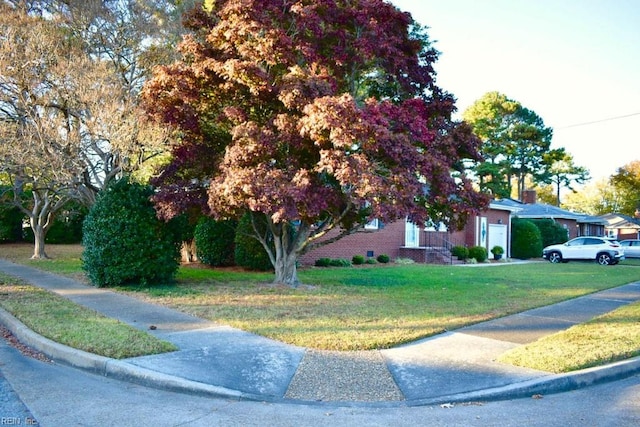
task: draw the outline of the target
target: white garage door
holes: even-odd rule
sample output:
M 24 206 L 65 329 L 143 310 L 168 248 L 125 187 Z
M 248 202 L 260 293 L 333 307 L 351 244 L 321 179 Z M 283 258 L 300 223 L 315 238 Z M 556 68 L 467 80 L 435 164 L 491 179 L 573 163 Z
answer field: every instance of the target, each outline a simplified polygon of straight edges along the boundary
M 503 224 L 489 224 L 488 248 L 489 252 L 494 246 L 501 246 L 505 251 L 505 256 L 508 256 L 507 233 L 507 226 Z

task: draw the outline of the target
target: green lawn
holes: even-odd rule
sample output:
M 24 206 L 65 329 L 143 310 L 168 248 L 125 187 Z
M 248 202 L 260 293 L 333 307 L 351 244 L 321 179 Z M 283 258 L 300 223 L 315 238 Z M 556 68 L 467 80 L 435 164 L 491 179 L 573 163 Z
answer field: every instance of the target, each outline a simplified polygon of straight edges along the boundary
M 604 289 L 640 280 L 640 261 L 628 260 L 616 266 L 600 266 L 594 263 L 573 262 L 559 265 L 542 262 L 527 264 L 505 264 L 493 267 L 472 267 L 421 265 L 381 265 L 344 268 L 302 268 L 298 274 L 304 285 L 296 289 L 271 285 L 272 273 L 257 273 L 225 269 L 213 269 L 200 266 L 184 266 L 180 268 L 176 283 L 147 288 L 133 287 L 122 288 L 117 290 L 217 322 L 229 325 L 289 343 L 313 348 L 335 350 L 352 350 L 386 348 L 469 324 L 572 298 Z M 52 261 L 30 261 L 27 256 L 12 255 L 14 260 L 59 273 L 81 277 L 80 247 L 49 247 L 50 255 L 59 257 Z
M 567 372 L 596 366 L 633 357 L 640 355 L 640 302 L 624 306 L 612 312 L 597 317 L 586 323 L 574 326 L 566 330 L 543 338 L 531 344 L 515 348 L 501 356 L 498 360 L 504 363 L 557 373 Z
M 23 283 L 13 278 L 0 273 L 0 306 L 12 314 L 32 330 L 52 340 L 65 345 L 103 356 L 119 359 L 160 353 L 177 350 L 175 346 L 118 321 L 101 315 L 95 311 L 79 306 L 64 298 L 44 290 Z

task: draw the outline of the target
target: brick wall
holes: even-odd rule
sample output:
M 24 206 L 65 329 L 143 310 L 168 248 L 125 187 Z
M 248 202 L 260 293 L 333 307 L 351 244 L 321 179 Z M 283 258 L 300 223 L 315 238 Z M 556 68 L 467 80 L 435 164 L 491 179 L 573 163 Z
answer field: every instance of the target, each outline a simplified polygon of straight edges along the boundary
M 404 245 L 405 227 L 405 221 L 397 221 L 389 224 L 385 224 L 382 228 L 375 230 L 362 230 L 341 239 L 336 242 L 318 248 L 302 256 L 300 262 L 305 265 L 313 265 L 318 258 L 343 258 L 351 260 L 354 255 L 362 255 L 368 257 L 368 253 L 373 253 L 373 257 L 383 254 L 388 255 L 392 260 L 398 257 L 400 247 Z M 329 238 L 337 234 L 337 230 L 326 237 Z

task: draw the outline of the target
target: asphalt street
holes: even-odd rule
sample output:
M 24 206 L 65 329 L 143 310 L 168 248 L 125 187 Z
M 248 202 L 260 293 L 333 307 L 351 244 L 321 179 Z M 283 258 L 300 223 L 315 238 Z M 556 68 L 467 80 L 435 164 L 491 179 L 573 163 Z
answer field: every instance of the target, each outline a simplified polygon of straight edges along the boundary
M 206 397 L 163 391 L 99 376 L 67 366 L 43 362 L 24 356 L 0 338 L 0 425 L 38 425 L 46 427 L 73 426 L 273 426 L 339 426 L 343 427 L 392 426 L 546 426 L 599 426 L 623 427 L 640 425 L 640 374 L 625 379 L 592 386 L 569 392 L 511 400 L 460 404 L 443 404 L 414 407 L 362 407 L 256 402 Z

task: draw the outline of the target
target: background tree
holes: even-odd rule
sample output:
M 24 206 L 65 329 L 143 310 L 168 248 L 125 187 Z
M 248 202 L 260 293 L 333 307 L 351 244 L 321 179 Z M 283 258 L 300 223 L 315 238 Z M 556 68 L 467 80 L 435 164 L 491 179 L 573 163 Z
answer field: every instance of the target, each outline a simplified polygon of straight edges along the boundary
M 78 119 L 84 110 L 83 99 L 91 94 L 99 99 L 110 95 L 95 85 L 95 80 L 104 78 L 105 70 L 99 66 L 94 66 L 82 55 L 77 46 L 67 40 L 54 24 L 39 18 L 30 17 L 5 5 L 0 3 L 0 156 L 3 160 L 0 167 L 10 184 L 3 194 L 3 199 L 18 207 L 28 218 L 35 237 L 34 258 L 45 258 L 44 238 L 53 221 L 54 214 L 70 200 L 78 196 L 77 182 L 84 168 L 79 158 L 79 149 L 83 130 Z
M 579 192 L 566 194 L 560 206 L 574 212 L 579 212 L 597 216 L 615 212 L 621 213 L 624 202 L 623 198 L 608 179 L 602 179 L 590 184 L 586 185 L 581 188 Z
M 497 92 L 489 92 L 479 99 L 463 113 L 464 120 L 472 126 L 474 132 L 482 141 L 481 153 L 482 161 L 478 162 L 474 168 L 481 189 L 490 191 L 494 196 L 504 198 L 511 197 L 511 191 L 509 165 L 506 155 L 510 146 L 509 130 L 512 125 L 512 117 L 520 107 L 518 103 Z
M 77 199 L 91 205 L 97 192 L 112 178 L 131 172 L 164 148 L 157 144 L 168 137 L 164 129 L 148 121 L 138 106 L 137 93 L 141 82 L 132 77 L 136 73 L 124 70 L 122 63 L 138 69 L 136 65 L 144 62 L 141 55 L 127 55 L 127 49 L 88 47 L 86 36 L 77 28 L 91 28 L 95 32 L 108 30 L 100 24 L 114 10 L 126 16 L 123 8 L 138 2 L 60 1 L 43 1 L 1 2 L 0 36 L 0 150 L 3 157 L 2 171 L 6 173 L 10 184 L 2 199 L 19 207 L 29 218 L 35 237 L 34 258 L 45 258 L 44 239 L 56 213 L 70 200 Z M 116 64 L 108 52 L 120 52 L 116 56 L 121 62 Z M 141 45 L 153 46 L 140 36 Z
M 506 158 L 509 165 L 509 181 L 512 174 L 515 178 L 518 197 L 522 199 L 526 178 L 531 176 L 535 183 L 546 180 L 545 156 L 549 154 L 553 129 L 545 127 L 543 120 L 534 112 L 520 105 L 511 119 L 512 124 L 507 134 L 510 142 L 507 146 Z
M 491 191 L 496 197 L 510 197 L 512 192 L 512 178 L 516 183 L 517 194 L 520 199 L 528 176 L 535 181 L 542 181 L 546 179 L 544 157 L 550 150 L 552 129 L 545 126 L 543 120 L 534 112 L 524 107 L 519 103 L 497 92 L 488 92 L 464 112 L 463 119 L 472 126 L 474 132 L 482 141 L 481 153 L 484 159 L 476 164 L 475 169 L 481 188 Z
M 574 184 L 583 184 L 590 179 L 589 173 L 587 169 L 583 167 L 575 165 L 573 157 L 562 148 L 557 150 L 553 150 L 545 155 L 544 161 L 548 166 L 547 178 L 540 180 L 543 182 L 547 182 L 553 185 L 554 189 L 555 197 L 553 204 L 560 207 L 561 197 L 561 190 L 565 188 L 575 193 Z
M 375 217 L 387 222 L 406 217 L 419 224 L 430 218 L 455 227 L 487 202 L 485 197 L 474 191 L 462 168 L 462 159 L 477 159 L 477 140 L 466 126 L 450 120 L 455 108 L 453 98 L 435 85 L 433 66 L 438 54 L 429 44 L 423 31 L 413 31 L 411 16 L 380 0 L 334 1 L 218 0 L 209 2 L 205 8 L 194 8 L 185 21 L 191 33 L 180 43 L 181 60 L 170 66 L 159 68 L 144 90 L 148 111 L 180 132 L 181 137 L 173 148 L 173 164 L 162 172 L 157 182 L 161 189 L 156 199 L 160 211 L 168 217 L 182 211 L 188 202 L 202 202 L 206 190 L 209 212 L 217 218 L 238 217 L 247 211 L 266 219 L 268 234 L 254 234 L 268 253 L 275 270 L 275 282 L 297 285 L 296 261 L 298 256 L 313 248 L 354 232 Z M 323 240 L 329 230 L 339 230 L 336 237 Z
M 640 209 L 640 160 L 635 160 L 619 168 L 615 174 L 611 176 L 610 181 L 616 192 L 619 196 L 620 203 L 619 210 L 615 211 L 632 217 L 636 216 Z
M 182 9 L 176 4 L 193 3 L 189 1 L 156 0 L 152 2 L 137 0 L 42 0 L 32 2 L 31 13 L 48 16 L 67 32 L 68 36 L 80 44 L 83 52 L 95 62 L 103 62 L 114 74 L 113 84 L 120 84 L 121 95 L 118 102 L 112 102 L 100 107 L 110 110 L 101 115 L 100 120 L 90 120 L 85 122 L 88 137 L 83 140 L 82 159 L 86 166 L 83 177 L 82 195 L 89 206 L 94 202 L 96 194 L 111 181 L 138 170 L 148 161 L 157 157 L 162 151 L 160 143 L 167 137 L 164 129 L 152 126 L 138 108 L 139 91 L 156 64 L 170 62 L 174 46 L 182 30 L 178 17 Z M 97 112 L 91 111 L 95 118 Z

